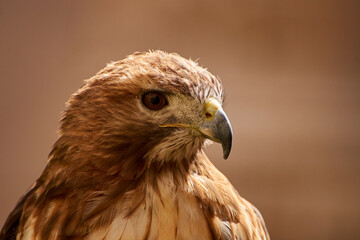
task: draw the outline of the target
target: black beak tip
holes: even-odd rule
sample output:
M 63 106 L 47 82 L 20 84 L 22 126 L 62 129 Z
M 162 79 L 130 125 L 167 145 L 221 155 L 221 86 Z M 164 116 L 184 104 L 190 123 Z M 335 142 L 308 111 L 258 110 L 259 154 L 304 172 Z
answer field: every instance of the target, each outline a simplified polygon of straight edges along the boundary
M 228 160 L 227 159 L 230 153 L 229 151 L 225 151 L 224 150 L 223 155 L 224 160 Z
M 231 139 L 228 143 L 222 144 L 223 152 L 223 157 L 225 161 L 229 156 L 231 151 L 231 146 L 232 144 Z

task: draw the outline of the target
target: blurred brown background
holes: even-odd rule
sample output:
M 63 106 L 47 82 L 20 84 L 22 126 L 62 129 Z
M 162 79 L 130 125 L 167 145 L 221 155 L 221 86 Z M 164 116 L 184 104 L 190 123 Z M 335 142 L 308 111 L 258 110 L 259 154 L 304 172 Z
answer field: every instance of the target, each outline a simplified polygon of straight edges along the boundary
M 360 239 L 360 2 L 348 0 L 291 1 L 283 0 L 194 1 L 91 1 L 87 0 L 39 1 L 0 0 L 0 227 L 20 197 L 42 172 L 52 145 L 56 141 L 59 116 L 69 96 L 82 85 L 82 80 L 91 77 L 109 61 L 121 59 L 135 51 L 159 49 L 178 53 L 187 58 L 198 59 L 200 63 L 222 79 L 226 93 L 225 109 L 233 125 L 234 133 L 233 151 L 227 161 L 221 160 L 221 146 L 214 145 L 207 149 L 216 166 L 226 174 L 241 194 L 260 209 L 266 221 L 272 239 Z

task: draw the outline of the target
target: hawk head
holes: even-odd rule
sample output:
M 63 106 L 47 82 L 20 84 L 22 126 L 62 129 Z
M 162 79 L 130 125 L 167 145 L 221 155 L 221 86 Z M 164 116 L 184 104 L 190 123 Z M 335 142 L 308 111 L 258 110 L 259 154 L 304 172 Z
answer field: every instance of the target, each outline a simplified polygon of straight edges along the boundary
M 199 66 L 196 62 L 185 59 L 176 54 L 171 54 L 160 51 L 136 53 L 123 60 L 110 63 L 95 76 L 85 82 L 84 86 L 71 97 L 63 117 L 60 131 L 62 138 L 67 139 L 67 144 L 73 143 L 68 153 L 80 157 L 86 153 L 87 159 L 90 155 L 96 160 L 93 164 L 98 164 L 108 167 L 115 166 L 119 160 L 131 162 L 134 169 L 145 169 L 149 166 L 164 167 L 166 163 L 187 166 L 193 160 L 197 153 L 203 145 L 206 138 L 222 144 L 224 159 L 228 157 L 231 148 L 232 136 L 231 126 L 227 117 L 222 108 L 223 93 L 220 81 L 205 69 Z
M 137 235 L 153 239 L 173 239 L 169 234 L 184 239 L 212 238 L 217 239 L 269 239 L 261 214 L 249 203 L 241 198 L 225 176 L 213 166 L 202 150 L 205 141 L 209 139 L 222 144 L 225 160 L 231 151 L 232 130 L 228 119 L 222 108 L 223 94 L 221 83 L 213 75 L 193 61 L 185 59 L 176 54 L 155 51 L 144 53 L 136 53 L 120 61 L 111 63 L 84 84 L 69 100 L 61 121 L 60 135 L 49 156 L 49 161 L 43 173 L 10 215 L 0 235 L 0 239 L 26 239 L 30 238 L 43 239 L 68 238 L 75 239 L 124 239 L 135 239 Z M 188 231 L 196 223 L 198 228 Z

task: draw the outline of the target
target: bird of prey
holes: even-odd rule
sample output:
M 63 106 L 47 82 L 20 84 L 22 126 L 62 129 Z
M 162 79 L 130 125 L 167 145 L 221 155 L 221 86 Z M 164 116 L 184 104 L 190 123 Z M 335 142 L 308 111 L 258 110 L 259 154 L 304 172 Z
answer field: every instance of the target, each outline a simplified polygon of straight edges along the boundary
M 229 181 L 210 161 L 202 150 L 208 141 L 218 142 L 222 144 L 224 158 L 229 157 L 232 141 L 232 131 L 230 123 L 222 107 L 224 96 L 221 83 L 216 77 L 193 61 L 185 59 L 174 53 L 166 53 L 162 51 L 150 51 L 142 53 L 135 53 L 122 60 L 110 63 L 93 77 L 85 81 L 84 85 L 71 97 L 62 116 L 58 139 L 49 155 L 47 166 L 39 178 L 10 214 L 0 234 L 0 239 L 39 239 L 103 239 L 107 240 L 152 239 L 197 239 L 270 239 L 261 215 L 255 207 L 239 195 Z

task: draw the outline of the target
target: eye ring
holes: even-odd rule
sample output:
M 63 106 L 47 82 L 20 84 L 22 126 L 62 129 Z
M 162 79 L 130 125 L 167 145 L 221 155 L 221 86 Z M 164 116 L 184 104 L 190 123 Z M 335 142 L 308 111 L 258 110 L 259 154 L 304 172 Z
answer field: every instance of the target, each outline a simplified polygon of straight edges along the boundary
M 168 104 L 167 101 L 167 100 L 163 93 L 155 91 L 151 91 L 144 94 L 143 93 L 142 100 L 143 104 L 148 108 L 152 110 L 159 110 Z

